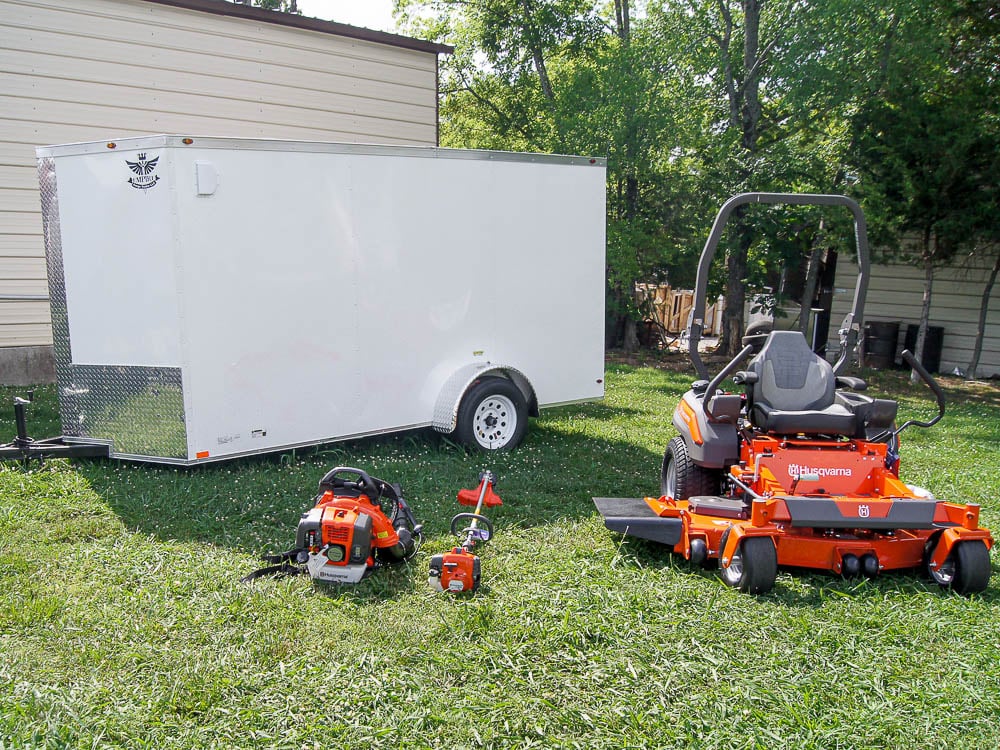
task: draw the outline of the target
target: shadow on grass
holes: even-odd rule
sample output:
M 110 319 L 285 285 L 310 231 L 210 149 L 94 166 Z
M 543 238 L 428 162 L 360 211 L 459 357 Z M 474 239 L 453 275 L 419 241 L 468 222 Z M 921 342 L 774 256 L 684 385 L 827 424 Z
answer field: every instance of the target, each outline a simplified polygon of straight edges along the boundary
M 388 481 L 399 483 L 428 537 L 428 548 L 438 552 L 452 543 L 448 531 L 452 516 L 461 510 L 454 497 L 459 489 L 475 486 L 480 471 L 487 467 L 498 475 L 497 489 L 505 504 L 490 513 L 499 534 L 510 528 L 550 527 L 557 521 L 587 521 L 597 516 L 591 497 L 638 497 L 657 493 L 662 446 L 674 434 L 664 413 L 662 434 L 654 438 L 655 450 L 644 433 L 641 445 L 627 435 L 637 417 L 650 414 L 649 410 L 605 402 L 569 406 L 545 412 L 532 426 L 521 449 L 489 456 L 468 452 L 433 431 L 420 431 L 340 443 L 189 468 L 99 460 L 77 462 L 73 466 L 130 530 L 162 540 L 207 543 L 253 556 L 291 548 L 300 514 L 312 505 L 318 480 L 334 465 L 356 466 Z M 834 596 L 883 598 L 899 591 L 936 592 L 940 588 L 923 580 L 917 572 L 888 573 L 872 581 L 842 579 L 823 573 L 783 570 L 773 593 L 764 598 L 790 606 L 814 607 Z M 397 567 L 390 575 L 373 575 L 350 595 L 361 600 L 381 600 L 424 585 L 426 554 L 413 563 Z M 694 577 L 717 579 L 718 572 L 693 566 L 660 545 L 625 537 L 619 550 L 643 568 L 672 568 Z M 629 383 L 629 390 L 673 401 L 677 394 L 660 383 Z M 344 595 L 343 588 L 320 586 L 320 590 L 332 597 Z M 997 594 L 988 590 L 982 598 L 995 602 Z
M 253 554 L 287 549 L 292 546 L 299 515 L 313 505 L 319 479 L 333 466 L 355 466 L 385 480 L 401 484 L 407 500 L 430 540 L 449 538 L 451 517 L 462 510 L 455 499 L 458 489 L 476 487 L 480 471 L 489 467 L 498 478 L 496 487 L 505 504 L 489 512 L 499 533 L 506 526 L 525 528 L 544 525 L 560 519 L 582 520 L 597 513 L 590 498 L 615 493 L 634 497 L 656 492 L 661 456 L 627 442 L 570 433 L 543 423 L 533 426 L 519 450 L 487 456 L 467 451 L 432 432 L 421 431 L 322 446 L 291 453 L 244 458 L 225 463 L 186 468 L 101 460 L 77 462 L 76 470 L 131 530 L 160 539 L 209 543 Z M 610 410 L 607 406 L 591 404 L 585 407 L 587 422 L 603 418 Z
M 772 602 L 788 608 L 817 609 L 827 605 L 831 599 L 846 598 L 856 601 L 882 602 L 891 597 L 922 594 L 962 600 L 966 598 L 936 584 L 920 569 L 886 571 L 872 580 L 861 576 L 847 578 L 833 573 L 793 567 L 779 567 L 777 583 L 770 593 L 755 598 L 763 602 Z M 692 585 L 699 580 L 715 581 L 724 586 L 719 573 L 717 560 L 708 560 L 704 566 L 693 564 L 663 545 L 640 539 L 624 537 L 618 553 L 635 565 L 654 570 L 675 570 L 679 575 L 691 577 Z M 994 587 L 974 596 L 988 604 L 1000 603 L 1000 593 Z M 1000 570 L 994 561 L 991 565 L 994 577 Z

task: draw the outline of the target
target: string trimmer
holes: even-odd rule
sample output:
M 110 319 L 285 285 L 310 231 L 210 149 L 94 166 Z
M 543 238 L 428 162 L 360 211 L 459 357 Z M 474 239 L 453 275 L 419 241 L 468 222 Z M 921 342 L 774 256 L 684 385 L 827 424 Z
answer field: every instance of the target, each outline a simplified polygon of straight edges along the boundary
M 428 583 L 435 590 L 452 592 L 475 591 L 479 585 L 481 573 L 480 558 L 471 551 L 477 543 L 487 541 L 493 537 L 493 526 L 489 519 L 482 514 L 483 507 L 493 507 L 502 505 L 501 499 L 493 490 L 495 476 L 488 470 L 481 473 L 478 489 L 461 489 L 457 497 L 460 504 L 466 506 L 474 506 L 473 512 L 462 512 L 453 517 L 451 524 L 451 533 L 463 540 L 460 546 L 454 547 L 450 552 L 433 556 L 430 563 Z

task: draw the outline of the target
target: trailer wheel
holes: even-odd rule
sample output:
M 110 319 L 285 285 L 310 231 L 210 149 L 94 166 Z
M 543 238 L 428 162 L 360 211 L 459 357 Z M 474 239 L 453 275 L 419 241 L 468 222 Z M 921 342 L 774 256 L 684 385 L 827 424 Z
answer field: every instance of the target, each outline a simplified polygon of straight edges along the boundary
M 512 449 L 521 443 L 527 427 L 527 403 L 519 388 L 512 381 L 499 377 L 487 377 L 478 381 L 466 392 L 459 406 L 456 430 L 452 433 L 457 441 L 469 447 L 486 451 Z
M 708 495 L 718 495 L 721 486 L 719 473 L 697 465 L 690 457 L 683 437 L 677 436 L 669 441 L 665 453 L 661 473 L 661 495 L 672 497 L 677 500 L 685 500 L 693 496 Z
M 985 543 L 977 541 L 965 541 L 957 544 L 945 562 L 935 570 L 927 566 L 927 571 L 933 580 L 944 588 L 950 588 L 961 594 L 970 594 L 982 592 L 987 588 L 991 574 L 991 567 L 989 551 Z M 933 556 L 937 541 L 929 547 L 926 557 L 927 561 Z
M 723 565 L 723 553 L 731 529 L 727 529 L 720 540 L 719 555 L 720 572 L 723 580 L 730 587 L 737 588 L 744 593 L 765 594 L 773 588 L 777 574 L 777 558 L 775 545 L 769 537 L 749 537 L 742 540 L 727 567 Z

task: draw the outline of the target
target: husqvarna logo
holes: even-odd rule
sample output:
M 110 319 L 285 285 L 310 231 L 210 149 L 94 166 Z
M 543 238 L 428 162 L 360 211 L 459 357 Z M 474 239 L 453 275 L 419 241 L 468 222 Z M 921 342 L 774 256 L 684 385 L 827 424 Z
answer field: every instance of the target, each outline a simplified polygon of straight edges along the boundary
M 841 467 L 810 467 L 792 463 L 788 465 L 788 473 L 790 477 L 797 478 L 803 475 L 808 475 L 812 474 L 821 477 L 851 477 L 853 473 L 852 469 Z
M 859 517 L 864 518 L 870 517 L 871 511 L 870 505 L 862 504 L 858 506 L 858 513 Z

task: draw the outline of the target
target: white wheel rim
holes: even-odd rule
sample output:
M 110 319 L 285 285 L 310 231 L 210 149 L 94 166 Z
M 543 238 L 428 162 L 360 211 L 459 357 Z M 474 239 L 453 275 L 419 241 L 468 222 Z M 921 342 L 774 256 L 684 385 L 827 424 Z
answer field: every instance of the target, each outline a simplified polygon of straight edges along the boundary
M 728 566 L 723 569 L 723 573 L 730 585 L 737 586 L 741 581 L 743 574 L 743 568 L 742 551 L 738 546 L 736 551 L 733 555 Z M 720 555 L 722 551 L 720 548 Z
M 514 435 L 517 427 L 517 412 L 512 400 L 503 395 L 492 395 L 483 399 L 477 407 L 473 416 L 473 433 L 477 442 L 486 449 L 495 449 L 504 447 L 510 442 Z
M 936 569 L 930 569 L 931 576 L 939 585 L 948 586 L 953 582 L 955 574 L 955 563 L 953 559 L 949 558 Z

